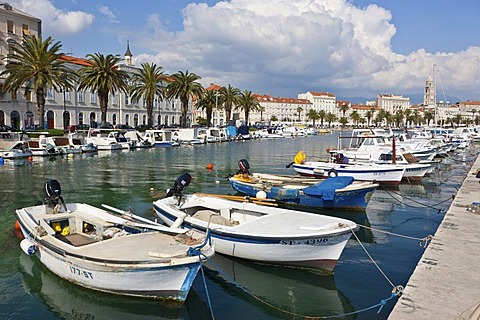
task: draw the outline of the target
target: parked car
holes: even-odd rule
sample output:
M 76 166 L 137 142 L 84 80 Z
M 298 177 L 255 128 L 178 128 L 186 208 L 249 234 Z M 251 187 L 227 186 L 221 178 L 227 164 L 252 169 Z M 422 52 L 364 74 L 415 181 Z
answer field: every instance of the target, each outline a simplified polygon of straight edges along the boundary
M 74 131 L 89 130 L 90 126 L 86 124 L 77 124 L 75 125 L 71 125 L 67 126 L 66 130 L 70 131 Z
M 131 130 L 135 129 L 131 126 L 126 124 L 117 124 L 116 126 L 115 124 L 115 129 Z

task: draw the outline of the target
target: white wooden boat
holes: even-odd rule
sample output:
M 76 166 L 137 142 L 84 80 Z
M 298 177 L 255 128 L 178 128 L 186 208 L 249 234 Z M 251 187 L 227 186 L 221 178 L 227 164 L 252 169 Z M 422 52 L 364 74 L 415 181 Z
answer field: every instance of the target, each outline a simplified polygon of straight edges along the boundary
M 213 196 L 195 194 L 182 196 L 181 191 L 188 185 L 191 178 L 187 173 L 177 179 L 173 188 L 168 192 L 167 197 L 154 202 L 153 206 L 157 216 L 168 225 L 203 231 L 209 226 L 211 231 L 211 235 L 216 252 L 236 257 L 270 264 L 285 265 L 324 270 L 331 273 L 353 231 L 357 226 L 354 222 L 339 218 L 305 212 L 262 205 L 258 203 L 269 204 L 261 200 L 257 203 L 243 202 L 233 201 Z
M 73 203 L 65 204 L 60 194 L 60 186 L 56 180 L 50 180 L 45 184 L 46 196 L 45 204 L 20 209 L 16 211 L 16 217 L 25 238 L 19 245 L 27 255 L 35 255 L 47 268 L 60 277 L 81 286 L 100 291 L 123 295 L 144 297 L 172 301 L 180 304 L 184 302 L 201 264 L 202 254 L 209 258 L 213 253 L 213 248 L 208 244 L 207 237 L 202 233 L 169 228 L 149 220 L 124 212 L 120 217 L 104 210 L 82 203 Z M 106 206 L 113 211 L 120 210 Z

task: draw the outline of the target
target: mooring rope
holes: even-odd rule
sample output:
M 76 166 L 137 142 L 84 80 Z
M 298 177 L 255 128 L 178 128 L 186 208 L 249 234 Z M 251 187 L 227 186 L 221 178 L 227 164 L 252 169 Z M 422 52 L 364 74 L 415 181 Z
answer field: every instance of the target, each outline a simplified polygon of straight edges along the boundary
M 403 195 L 400 195 L 403 197 L 412 202 L 419 204 L 424 207 L 430 208 L 436 210 L 438 210 L 438 213 L 440 213 L 445 209 L 443 209 L 435 207 L 446 202 L 455 199 L 455 194 L 450 197 L 433 205 L 429 205 L 421 202 L 419 201 Z M 386 193 L 393 199 L 402 204 L 409 207 L 416 208 L 421 208 L 420 206 L 416 206 L 410 205 L 393 196 L 391 192 L 389 190 L 385 190 Z M 394 192 L 397 193 L 398 195 L 398 192 Z
M 428 242 L 432 240 L 433 236 L 431 235 L 421 238 L 404 235 L 387 231 L 370 227 L 363 225 L 357 224 L 357 226 L 368 229 L 374 231 L 399 237 L 409 239 L 411 240 L 415 240 L 419 241 L 419 245 L 425 248 L 428 244 Z
M 201 256 L 203 256 L 209 259 L 202 253 L 198 255 L 200 263 L 200 269 L 202 274 L 202 278 L 205 289 L 208 304 L 212 319 L 214 320 L 215 318 L 213 311 L 213 310 L 209 293 L 205 277 L 205 273 L 204 273 L 202 260 Z
M 282 309 L 256 295 L 238 283 L 227 274 L 217 265 L 208 257 L 201 253 L 202 256 L 221 274 L 230 282 L 249 295 L 258 301 L 280 312 L 296 317 L 300 317 L 306 319 L 325 319 L 342 318 L 346 316 L 357 314 L 376 308 L 379 308 L 376 314 L 380 313 L 384 306 L 391 300 L 396 297 L 400 297 L 403 291 L 403 286 L 395 286 L 389 281 L 393 288 L 390 297 L 383 299 L 378 303 L 374 305 L 358 310 L 346 313 L 336 315 L 326 316 L 314 316 L 298 314 L 284 309 Z M 213 312 L 212 314 L 212 319 L 214 319 Z M 209 299 L 209 304 L 211 309 L 210 301 Z M 205 288 L 207 289 L 205 284 Z M 202 273 L 203 275 L 203 268 Z M 208 292 L 207 297 L 208 299 Z

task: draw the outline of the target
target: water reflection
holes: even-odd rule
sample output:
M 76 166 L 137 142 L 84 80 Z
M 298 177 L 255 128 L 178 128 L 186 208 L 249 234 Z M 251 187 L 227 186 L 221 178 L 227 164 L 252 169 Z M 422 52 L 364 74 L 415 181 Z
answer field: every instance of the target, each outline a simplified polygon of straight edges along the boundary
M 292 315 L 311 316 L 331 316 L 353 311 L 351 303 L 335 285 L 334 275 L 327 276 L 314 272 L 303 270 L 297 268 L 275 267 L 217 254 L 213 259 L 214 265 L 207 262 L 206 265 L 213 271 L 208 275 L 212 280 L 222 286 L 224 291 L 230 295 L 238 295 L 248 299 L 256 300 L 267 313 L 278 316 L 282 315 L 291 319 Z M 249 292 L 249 294 L 231 283 L 232 279 Z
M 94 291 L 82 288 L 56 276 L 42 265 L 38 260 L 22 253 L 19 258 L 20 271 L 22 275 L 22 283 L 25 291 L 37 297 L 58 317 L 64 319 L 104 319 L 108 320 L 135 319 L 202 319 L 202 314 L 209 315 L 207 305 L 191 290 L 186 304 L 179 309 L 170 309 L 158 301 L 129 297 L 118 296 Z M 198 316 L 191 316 L 197 314 Z

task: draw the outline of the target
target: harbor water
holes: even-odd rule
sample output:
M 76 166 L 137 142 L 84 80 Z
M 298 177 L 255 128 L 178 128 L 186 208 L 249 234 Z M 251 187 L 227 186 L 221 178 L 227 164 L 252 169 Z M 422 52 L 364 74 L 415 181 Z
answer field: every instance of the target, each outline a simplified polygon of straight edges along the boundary
M 0 243 L 2 250 L 0 265 L 0 319 L 202 319 L 302 319 L 306 317 L 330 318 L 353 319 L 386 319 L 396 302 L 396 298 L 381 303 L 390 297 L 393 286 L 405 286 L 424 250 L 421 239 L 434 234 L 444 214 L 477 154 L 474 145 L 463 151 L 457 151 L 442 159 L 431 174 L 418 183 L 403 182 L 397 188 L 377 189 L 364 213 L 333 210 L 312 210 L 313 212 L 351 219 L 362 226 L 349 241 L 332 276 L 301 269 L 265 265 L 228 257 L 217 254 L 199 273 L 184 306 L 176 310 L 157 301 L 117 296 L 93 291 L 77 286 L 57 277 L 39 263 L 37 258 L 26 256 L 21 250 L 14 231 L 16 209 L 36 204 L 44 199 L 44 183 L 49 179 L 56 179 L 61 183 L 63 199 L 67 202 L 82 202 L 97 206 L 107 204 L 154 220 L 152 202 L 182 173 L 189 172 L 194 178 L 185 193 L 201 192 L 206 193 L 235 194 L 225 177 L 238 171 L 238 160 L 248 159 L 253 172 L 294 174 L 293 168 L 286 168 L 298 151 L 305 151 L 308 161 L 327 157 L 326 149 L 336 147 L 338 133 L 288 139 L 258 140 L 130 151 L 104 152 L 94 155 L 78 155 L 73 157 L 35 158 L 31 161 L 6 161 L 0 168 Z M 206 169 L 207 164 L 213 164 L 213 169 Z

